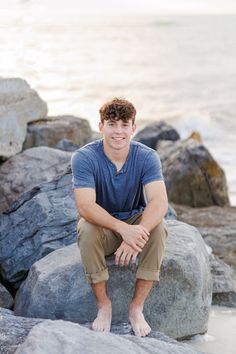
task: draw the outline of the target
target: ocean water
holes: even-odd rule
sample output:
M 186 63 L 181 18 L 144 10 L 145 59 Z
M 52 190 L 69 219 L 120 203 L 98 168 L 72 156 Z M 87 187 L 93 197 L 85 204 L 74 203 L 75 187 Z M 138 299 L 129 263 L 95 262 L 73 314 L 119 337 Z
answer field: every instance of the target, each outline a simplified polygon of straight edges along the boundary
M 200 132 L 205 145 L 224 169 L 228 182 L 231 204 L 236 205 L 236 79 L 236 16 L 183 16 L 115 17 L 83 18 L 71 8 L 71 14 L 63 17 L 51 12 L 47 14 L 47 8 L 39 2 L 20 1 L 14 10 L 5 9 L 0 16 L 0 65 L 2 77 L 20 77 L 26 79 L 48 104 L 49 115 L 71 114 L 89 119 L 92 129 L 97 130 L 99 108 L 104 101 L 115 96 L 127 98 L 134 103 L 138 112 L 137 117 L 139 129 L 149 122 L 163 119 L 172 124 L 180 133 L 183 139 L 195 131 Z
M 175 127 L 180 133 L 182 138 L 186 138 L 193 131 L 200 131 L 205 145 L 223 168 L 228 182 L 231 204 L 236 205 L 236 27 L 236 16 L 186 16 L 112 17 L 88 18 L 82 17 L 72 8 L 65 17 L 48 11 L 46 7 L 38 1 L 28 1 L 20 0 L 14 8 L 6 8 L 0 12 L 0 77 L 20 77 L 25 79 L 40 95 L 48 103 L 49 115 L 71 114 L 88 119 L 93 129 L 97 130 L 99 108 L 104 101 L 114 96 L 125 97 L 133 102 L 137 109 L 137 120 L 139 129 L 153 121 L 164 119 Z M 231 354 L 236 353 L 235 333 L 236 311 L 213 308 L 210 317 L 208 333 L 204 336 L 198 336 L 191 341 L 192 345 L 205 352 L 223 354 Z M 58 6 L 67 6 L 65 1 Z

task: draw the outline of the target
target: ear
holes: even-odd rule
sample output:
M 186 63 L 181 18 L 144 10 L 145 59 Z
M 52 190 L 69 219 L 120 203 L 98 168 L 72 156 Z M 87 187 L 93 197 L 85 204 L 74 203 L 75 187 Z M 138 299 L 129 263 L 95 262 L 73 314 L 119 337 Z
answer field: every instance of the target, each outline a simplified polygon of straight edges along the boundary
M 99 132 L 102 133 L 102 131 L 104 124 L 101 122 L 99 122 L 99 127 L 98 125 L 99 129 Z
M 135 122 L 132 126 L 132 134 L 134 134 L 134 132 L 135 132 L 137 127 Z

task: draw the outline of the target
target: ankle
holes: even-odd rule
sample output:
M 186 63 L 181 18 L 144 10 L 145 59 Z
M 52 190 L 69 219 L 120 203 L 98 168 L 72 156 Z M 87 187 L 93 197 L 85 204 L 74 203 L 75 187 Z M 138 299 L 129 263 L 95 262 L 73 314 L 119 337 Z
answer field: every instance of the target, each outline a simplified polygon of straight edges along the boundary
M 107 307 L 111 307 L 111 302 L 109 298 L 107 299 L 106 299 L 100 302 L 97 302 L 97 305 L 98 309 L 104 308 Z
M 143 312 L 143 304 L 135 301 L 132 301 L 129 306 L 129 311 L 139 311 Z

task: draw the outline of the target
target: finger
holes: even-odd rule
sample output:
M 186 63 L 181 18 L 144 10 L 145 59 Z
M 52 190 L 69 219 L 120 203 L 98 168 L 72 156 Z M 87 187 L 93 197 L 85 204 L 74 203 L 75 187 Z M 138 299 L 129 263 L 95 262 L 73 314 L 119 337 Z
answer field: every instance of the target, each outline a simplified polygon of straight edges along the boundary
M 149 238 L 146 234 L 142 234 L 142 239 L 145 240 L 145 244 L 149 239 Z
M 125 263 L 126 266 L 128 266 L 131 258 L 132 257 L 132 253 L 128 253 L 126 256 Z
M 136 243 L 136 245 L 142 249 L 143 249 L 143 248 L 145 244 L 143 241 L 137 240 Z
M 137 245 L 137 241 L 140 245 L 141 246 L 143 247 L 146 243 L 148 241 L 144 240 L 141 236 L 140 238 L 138 238 L 136 243 Z
M 138 254 L 137 252 L 133 254 L 132 253 L 131 262 L 133 264 L 137 263 L 136 262 L 136 259 Z
M 140 247 L 142 247 L 146 244 L 148 240 L 144 239 L 142 236 L 138 236 L 136 239 L 136 245 L 138 243 Z
M 141 237 L 146 241 L 148 241 L 149 237 L 150 234 L 148 234 L 144 232 L 142 232 Z
M 126 254 L 124 252 L 120 258 L 119 262 L 120 266 L 124 266 L 126 258 Z
M 143 231 L 145 235 L 150 236 L 150 233 L 144 226 L 140 225 L 142 229 L 142 231 Z
M 119 256 L 117 254 L 115 260 L 115 265 L 119 265 Z
M 136 252 L 141 252 L 142 250 L 143 249 L 139 246 L 135 244 L 137 243 L 132 243 L 131 246 Z
M 118 250 L 117 250 L 115 254 L 116 254 L 115 260 L 115 264 L 118 265 L 119 265 L 119 261 L 122 251 Z

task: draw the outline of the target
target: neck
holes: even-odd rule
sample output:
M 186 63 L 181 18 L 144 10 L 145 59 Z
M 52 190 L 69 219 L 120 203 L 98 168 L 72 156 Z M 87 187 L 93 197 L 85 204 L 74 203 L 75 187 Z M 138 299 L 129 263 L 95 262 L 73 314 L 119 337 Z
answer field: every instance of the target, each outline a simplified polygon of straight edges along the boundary
M 129 151 L 130 146 L 128 146 L 123 149 L 118 150 L 110 149 L 107 145 L 103 139 L 103 142 L 104 152 L 109 159 L 113 162 L 116 162 L 123 163 L 126 161 Z

